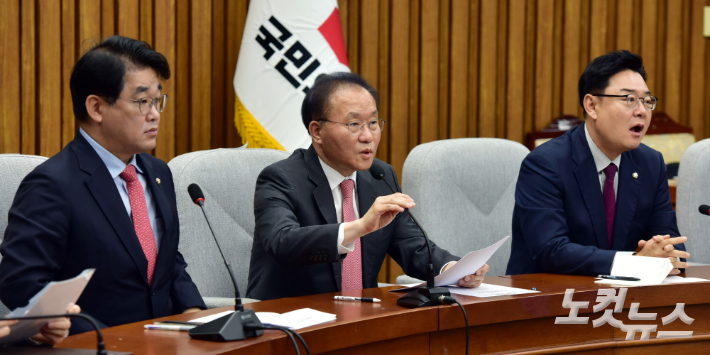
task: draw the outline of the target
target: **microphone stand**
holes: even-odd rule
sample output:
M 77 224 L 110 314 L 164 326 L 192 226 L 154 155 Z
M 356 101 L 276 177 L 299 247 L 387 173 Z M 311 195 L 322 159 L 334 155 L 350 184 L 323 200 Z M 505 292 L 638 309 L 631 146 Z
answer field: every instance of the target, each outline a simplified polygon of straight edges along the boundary
M 263 334 L 263 329 L 254 329 L 263 326 L 253 310 L 251 309 L 244 310 L 234 274 L 230 265 L 223 253 L 204 208 L 204 198 L 198 198 L 195 202 L 200 206 L 204 215 L 212 235 L 232 280 L 235 291 L 235 312 L 212 321 L 188 330 L 189 337 L 198 339 L 214 341 L 227 341 L 242 340 L 247 338 L 259 336 Z
M 435 277 L 435 273 L 431 251 L 430 241 L 426 233 L 408 209 L 405 210 L 409 216 L 422 233 L 425 239 L 427 247 L 429 259 L 427 274 L 426 287 L 420 287 L 407 293 L 398 299 L 397 304 L 409 308 L 415 308 L 432 306 L 440 304 L 439 299 L 444 296 L 450 296 L 448 289 L 444 287 L 436 287 L 434 281 Z M 384 177 L 383 172 L 374 172 L 371 170 L 372 175 L 377 179 L 384 181 L 393 193 L 396 192 Z
M 77 314 L 70 314 L 50 315 L 36 316 L 18 317 L 12 318 L 1 318 L 0 320 L 33 320 L 53 318 L 81 318 L 91 323 L 96 331 L 97 335 L 97 355 L 107 355 L 105 348 L 105 346 L 100 328 L 98 324 L 94 318 L 88 315 L 79 313 Z

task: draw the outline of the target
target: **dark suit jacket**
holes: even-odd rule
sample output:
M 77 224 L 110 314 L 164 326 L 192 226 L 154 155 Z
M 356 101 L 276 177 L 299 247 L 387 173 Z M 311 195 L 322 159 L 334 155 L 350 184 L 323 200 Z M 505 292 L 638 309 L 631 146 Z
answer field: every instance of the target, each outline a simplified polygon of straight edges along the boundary
M 598 174 L 591 151 L 585 136 L 584 125 L 580 125 L 565 134 L 534 149 L 523 161 L 517 183 L 513 219 L 513 238 L 511 254 L 506 274 L 547 273 L 586 275 L 609 274 L 616 251 L 635 251 L 639 240 L 668 234 L 674 237 L 679 235 L 675 213 L 672 209 L 664 161 L 660 153 L 642 144 L 637 148 L 621 155 L 616 202 L 616 212 L 612 248 L 608 247 L 605 209 Z M 684 245 L 676 245 L 677 249 L 685 250 Z
M 81 134 L 77 133 L 74 139 L 59 153 L 36 168 L 22 181 L 9 212 L 9 221 L 0 250 L 3 256 L 0 266 L 0 298 L 10 309 L 26 305 L 30 298 L 50 281 L 73 278 L 86 268 L 96 268 L 95 273 L 77 303 L 81 308 L 106 326 L 112 326 L 180 313 L 190 307 L 206 308 L 196 287 L 185 270 L 186 264 L 178 250 L 179 226 L 172 175 L 167 165 L 162 161 L 146 153 L 137 156 L 137 162 L 145 173 L 156 205 L 156 218 L 161 218 L 163 229 L 152 284 L 147 283 L 147 261 L 132 224 L 115 184 L 102 160 Z M 90 326 L 82 321 L 73 320 L 72 333 L 92 330 Z M 156 177 L 161 179 L 161 185 L 156 184 Z
M 257 180 L 254 204 L 256 224 L 251 259 L 247 297 L 263 300 L 339 291 L 341 287 L 341 266 L 345 255 L 339 255 L 337 247 L 338 225 L 332 192 L 313 146 L 306 150 L 298 149 L 287 159 L 271 165 L 264 169 Z M 363 288 L 377 287 L 377 276 L 386 254 L 390 254 L 409 276 L 426 279 L 428 256 L 425 239 L 406 213 L 399 213 L 389 225 L 361 238 L 363 277 Z M 393 194 L 384 182 L 375 180 L 368 171 L 357 172 L 357 192 L 360 217 L 366 214 L 377 197 Z M 432 243 L 432 252 L 435 270 L 440 270 L 443 264 L 459 259 Z M 394 169 L 376 158 L 374 163 L 383 165 L 388 181 L 400 191 Z

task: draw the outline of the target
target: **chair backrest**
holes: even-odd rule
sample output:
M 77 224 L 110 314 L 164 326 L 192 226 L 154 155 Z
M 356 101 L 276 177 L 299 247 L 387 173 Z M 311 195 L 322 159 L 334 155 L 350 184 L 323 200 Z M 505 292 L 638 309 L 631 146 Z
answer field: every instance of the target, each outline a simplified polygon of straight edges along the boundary
M 29 172 L 48 159 L 45 157 L 31 155 L 9 154 L 0 154 L 0 192 L 0 243 L 3 240 L 8 221 L 8 213 L 12 203 L 16 192 L 21 182 Z M 8 309 L 0 302 L 0 318 L 8 313 Z
M 188 264 L 187 270 L 203 297 L 235 297 L 231 281 L 200 208 L 192 202 L 186 188 L 192 183 L 198 184 L 205 196 L 205 209 L 225 255 L 234 270 L 240 292 L 243 297 L 246 293 L 249 267 L 255 225 L 253 204 L 256 181 L 259 174 L 265 167 L 289 156 L 287 152 L 268 149 L 217 149 L 183 154 L 168 162 L 174 177 L 180 223 L 180 240 L 179 249 Z
M 664 112 L 653 112 L 651 123 L 646 134 L 642 140 L 643 143 L 656 150 L 662 153 L 666 164 L 679 163 L 685 152 L 695 141 L 692 127 L 684 126 L 677 123 Z
M 464 138 L 437 141 L 420 145 L 412 149 L 405 162 L 402 177 L 403 192 L 410 195 L 417 205 L 412 212 L 433 241 L 455 255 L 462 256 L 469 252 L 486 247 L 511 234 L 515 187 L 521 163 L 529 151 L 524 145 L 509 140 L 490 138 Z M 511 241 L 507 241 L 494 255 L 488 263 L 491 269 L 487 275 L 504 275 L 510 254 Z
M 698 209 L 701 204 L 710 204 L 710 191 L 707 187 L 707 177 L 710 172 L 710 139 L 704 139 L 690 146 L 685 152 L 680 163 L 677 187 L 676 212 L 680 234 L 688 237 L 686 244 L 687 251 L 692 255 L 690 261 L 706 264 L 710 264 L 710 216 L 706 216 L 699 213 Z

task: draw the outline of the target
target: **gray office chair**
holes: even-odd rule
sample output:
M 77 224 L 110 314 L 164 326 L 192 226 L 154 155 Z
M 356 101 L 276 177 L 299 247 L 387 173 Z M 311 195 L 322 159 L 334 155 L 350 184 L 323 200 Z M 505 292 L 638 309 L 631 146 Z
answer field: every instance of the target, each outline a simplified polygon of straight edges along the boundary
M 524 145 L 509 140 L 490 138 L 463 138 L 437 141 L 420 145 L 414 148 L 406 159 L 402 175 L 402 191 L 411 196 L 417 204 L 411 211 L 434 242 L 451 253 L 459 256 L 488 246 L 511 234 L 515 187 L 521 163 L 529 151 Z M 488 262 L 491 269 L 486 275 L 493 276 L 504 275 L 510 254 L 511 241 L 506 241 Z M 421 282 L 405 275 L 397 278 L 397 284 Z
M 676 213 L 680 234 L 688 237 L 686 247 L 691 256 L 688 262 L 692 265 L 705 265 L 710 264 L 710 216 L 706 216 L 699 213 L 698 209 L 700 205 L 705 204 L 710 205 L 710 187 L 707 182 L 710 174 L 710 139 L 705 139 L 693 144 L 687 149 L 682 157 L 679 168 L 676 201 Z
M 219 149 L 195 152 L 178 156 L 169 162 L 174 178 L 180 222 L 180 240 L 179 249 L 188 264 L 187 270 L 195 283 L 209 308 L 214 308 L 233 305 L 234 292 L 231 280 L 200 208 L 192 202 L 186 188 L 192 183 L 199 184 L 205 196 L 205 209 L 222 248 L 235 273 L 240 293 L 243 297 L 246 291 L 255 223 L 253 208 L 253 203 L 256 181 L 259 174 L 265 167 L 289 156 L 287 152 L 268 149 L 238 149 Z
M 16 192 L 21 182 L 29 172 L 48 159 L 45 157 L 31 155 L 9 154 L 0 154 L 0 243 L 3 240 L 8 221 L 8 213 L 14 198 Z M 5 316 L 9 311 L 0 301 L 0 317 Z

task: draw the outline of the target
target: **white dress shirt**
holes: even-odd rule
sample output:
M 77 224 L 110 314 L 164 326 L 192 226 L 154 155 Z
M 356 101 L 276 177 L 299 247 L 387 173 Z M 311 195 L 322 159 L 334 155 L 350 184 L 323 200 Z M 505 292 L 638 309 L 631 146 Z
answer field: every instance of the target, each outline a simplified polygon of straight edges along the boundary
M 354 242 L 352 242 L 347 245 L 343 245 L 344 239 L 343 208 L 342 209 L 343 196 L 340 184 L 345 180 L 349 179 L 355 181 L 353 192 L 353 206 L 355 213 L 355 218 L 358 220 L 359 216 L 357 190 L 357 183 L 356 179 L 357 171 L 353 172 L 350 176 L 344 176 L 328 165 L 319 157 L 319 161 L 327 178 L 333 197 L 336 213 L 337 221 L 339 224 L 337 244 L 339 254 L 345 254 L 354 251 Z
M 127 188 L 127 183 L 119 176 L 125 169 L 127 165 L 117 157 L 108 151 L 92 138 L 80 127 L 79 131 L 92 147 L 104 163 L 113 179 L 128 215 L 132 219 L 131 208 Z M 139 180 L 143 188 L 147 206 L 151 228 L 152 228 L 156 244 L 156 247 L 159 251 L 159 243 L 162 232 L 159 228 L 161 226 L 158 219 L 156 221 L 156 207 L 151 194 L 146 180 L 146 176 L 136 162 L 135 154 L 129 163 L 135 166 Z

